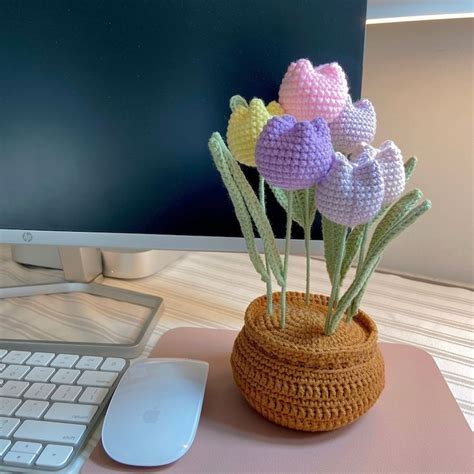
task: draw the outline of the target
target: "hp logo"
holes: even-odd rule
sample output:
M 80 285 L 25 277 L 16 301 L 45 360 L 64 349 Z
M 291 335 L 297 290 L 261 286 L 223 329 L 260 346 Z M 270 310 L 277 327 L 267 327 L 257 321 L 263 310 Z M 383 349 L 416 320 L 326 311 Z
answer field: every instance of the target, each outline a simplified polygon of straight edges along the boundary
M 33 239 L 33 235 L 29 232 L 24 232 L 22 236 L 23 240 L 23 241 L 28 243 L 32 241 Z

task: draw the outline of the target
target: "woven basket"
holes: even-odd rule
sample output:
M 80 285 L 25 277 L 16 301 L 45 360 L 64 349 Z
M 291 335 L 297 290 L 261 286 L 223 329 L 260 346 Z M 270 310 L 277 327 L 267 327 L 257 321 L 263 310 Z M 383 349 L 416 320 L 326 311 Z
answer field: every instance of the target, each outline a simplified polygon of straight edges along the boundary
M 303 293 L 288 292 L 287 297 L 287 308 L 286 325 L 282 331 L 279 327 L 280 293 L 273 294 L 273 315 L 266 315 L 266 296 L 254 300 L 246 310 L 244 327 L 236 338 L 231 357 L 231 362 L 234 379 L 245 399 L 259 413 L 272 422 L 293 429 L 312 432 L 333 430 L 349 424 L 369 410 L 379 397 L 384 387 L 384 362 L 377 344 L 377 327 L 366 313 L 359 311 L 351 324 L 341 322 L 336 332 L 330 336 L 322 334 L 327 307 L 327 297 L 312 294 L 310 304 L 306 307 Z

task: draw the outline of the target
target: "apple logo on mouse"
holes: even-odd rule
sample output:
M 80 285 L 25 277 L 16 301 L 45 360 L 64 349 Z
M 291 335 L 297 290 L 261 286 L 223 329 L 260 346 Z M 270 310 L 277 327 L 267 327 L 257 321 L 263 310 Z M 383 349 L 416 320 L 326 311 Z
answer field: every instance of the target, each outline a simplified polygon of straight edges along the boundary
M 143 421 L 146 423 L 156 423 L 158 420 L 160 415 L 160 411 L 155 407 L 154 408 L 146 410 L 143 414 Z

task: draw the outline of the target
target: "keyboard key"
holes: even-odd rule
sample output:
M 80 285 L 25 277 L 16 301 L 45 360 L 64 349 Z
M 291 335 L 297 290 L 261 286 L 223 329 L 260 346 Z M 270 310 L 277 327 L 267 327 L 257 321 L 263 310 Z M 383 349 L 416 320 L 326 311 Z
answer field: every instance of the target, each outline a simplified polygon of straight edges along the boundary
M 82 389 L 82 388 L 78 386 L 68 385 L 60 385 L 54 393 L 51 398 L 52 401 L 71 402 L 75 401 Z
M 53 361 L 52 361 L 50 365 L 51 367 L 62 368 L 72 368 L 76 362 L 79 358 L 79 356 L 74 354 L 58 354 Z
M 31 385 L 31 386 L 24 395 L 24 398 L 29 399 L 45 400 L 49 398 L 50 395 L 56 387 L 56 385 L 52 384 L 39 383 L 35 383 Z
M 90 404 L 100 405 L 106 396 L 109 390 L 105 388 L 91 387 L 87 387 L 79 399 L 79 403 L 83 403 Z
M 120 358 L 116 358 L 108 357 L 104 362 L 100 368 L 100 370 L 105 371 L 109 371 L 120 372 L 125 366 L 126 362 L 124 359 Z
M 29 366 L 21 365 L 9 365 L 3 370 L 1 375 L 3 379 L 14 380 L 19 380 L 23 379 L 30 369 L 30 367 Z
M 80 370 L 68 369 L 59 369 L 56 374 L 55 374 L 51 380 L 51 382 L 58 384 L 70 384 L 74 383 L 74 382 L 80 374 Z
M 45 415 L 44 420 L 69 422 L 82 423 L 89 423 L 97 410 L 97 406 L 82 404 L 58 403 L 54 403 Z
M 0 437 L 4 437 L 5 438 L 10 437 L 10 436 L 13 432 L 19 423 L 19 420 L 15 418 L 1 417 L 0 418 Z
M 2 359 L 8 352 L 7 350 L 1 349 L 0 350 L 0 359 Z
M 41 352 L 35 352 L 29 358 L 26 363 L 27 364 L 33 366 L 46 366 L 51 362 L 55 355 L 55 354 L 51 353 Z
M 70 457 L 73 451 L 73 447 L 59 445 L 49 444 L 45 448 L 39 457 L 36 462 L 36 466 L 47 468 L 60 468 L 64 466 Z
M 77 445 L 81 439 L 86 429 L 86 425 L 44 421 L 30 420 L 25 420 L 15 433 L 14 438 L 16 439 L 52 443 L 62 443 L 72 445 Z
M 13 415 L 14 412 L 21 403 L 21 399 L 15 398 L 0 397 L 0 415 L 3 416 L 9 416 Z
M 27 382 L 19 381 L 8 381 L 0 387 L 0 396 L 11 397 L 18 397 L 31 385 Z
M 78 385 L 86 385 L 104 387 L 108 387 L 112 386 L 114 382 L 117 377 L 117 373 L 111 372 L 92 371 L 86 370 L 82 374 L 77 382 Z
M 11 449 L 11 451 L 25 453 L 34 454 L 38 454 L 42 447 L 42 445 L 38 443 L 27 442 L 19 441 L 15 442 L 15 443 Z
M 25 376 L 24 380 L 28 381 L 37 382 L 47 382 L 55 372 L 55 369 L 50 367 L 35 367 Z
M 5 369 L 6 365 L 7 364 L 0 363 L 0 372 L 1 372 Z
M 77 369 L 86 370 L 84 369 L 94 370 L 98 368 L 100 364 L 103 360 L 103 357 L 91 356 L 83 356 L 76 365 L 75 368 Z
M 10 446 L 11 442 L 11 441 L 3 439 L 0 439 L 0 457 L 4 455 L 8 447 Z
M 15 466 L 27 466 L 31 465 L 34 458 L 35 458 L 35 454 L 23 453 L 19 452 L 9 451 L 3 459 L 4 462 Z
M 2 363 L 11 364 L 21 364 L 26 361 L 31 354 L 31 352 L 23 351 L 11 351 L 2 359 Z
M 35 419 L 39 419 L 43 414 L 49 406 L 49 402 L 38 400 L 26 400 L 17 411 L 15 414 L 16 417 Z

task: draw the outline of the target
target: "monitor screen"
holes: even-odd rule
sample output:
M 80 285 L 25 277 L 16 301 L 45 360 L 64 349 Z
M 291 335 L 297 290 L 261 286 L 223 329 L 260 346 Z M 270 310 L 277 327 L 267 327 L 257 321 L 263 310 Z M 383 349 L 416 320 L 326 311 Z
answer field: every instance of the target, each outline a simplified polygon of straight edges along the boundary
M 241 235 L 230 201 L 206 146 L 212 131 L 226 132 L 230 96 L 239 94 L 249 99 L 255 96 L 268 101 L 277 99 L 280 82 L 290 62 L 306 56 L 316 64 L 338 61 L 347 73 L 353 99 L 360 95 L 366 6 L 366 0 L 150 0 L 1 0 L 0 5 L 0 229 L 20 229 L 90 233 L 171 235 L 236 237 Z M 271 201 L 268 210 L 276 223 L 277 236 L 283 236 L 284 219 L 277 203 Z M 255 182 L 254 170 L 248 169 L 249 180 Z M 312 237 L 320 237 L 317 224 Z

